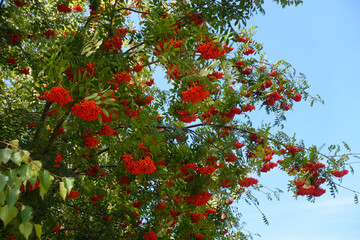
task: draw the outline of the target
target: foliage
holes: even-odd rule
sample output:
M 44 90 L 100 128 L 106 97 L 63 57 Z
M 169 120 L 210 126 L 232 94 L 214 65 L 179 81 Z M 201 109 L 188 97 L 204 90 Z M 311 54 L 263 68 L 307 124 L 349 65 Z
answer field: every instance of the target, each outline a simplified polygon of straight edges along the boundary
M 262 7 L 263 1 L 215 1 L 211 0 L 179 1 L 140 0 L 132 1 L 81 1 L 1 0 L 0 5 L 0 127 L 0 218 L 4 229 L 0 234 L 1 238 L 32 239 L 108 239 L 112 237 L 119 239 L 245 239 L 252 237 L 239 225 L 239 213 L 234 210 L 232 203 L 242 199 L 251 204 L 259 205 L 252 191 L 262 190 L 256 178 L 276 167 L 288 173 L 291 178 L 288 189 L 296 196 L 305 195 L 312 201 L 326 192 L 319 186 L 326 182 L 330 187 L 331 193 L 335 194 L 338 186 L 334 179 L 346 175 L 345 164 L 351 154 L 339 155 L 340 147 L 334 146 L 329 147 L 329 155 L 325 155 L 315 146 L 308 147 L 279 130 L 285 119 L 285 113 L 301 100 L 322 101 L 307 94 L 309 86 L 303 75 L 297 76 L 289 63 L 282 60 L 272 64 L 265 59 L 261 45 L 253 39 L 253 29 L 240 28 L 255 12 L 265 13 Z M 258 127 L 253 126 L 252 111 L 262 111 L 275 116 L 275 120 Z M 151 77 L 162 68 L 168 85 Z M 298 5 L 303 1 L 277 0 L 281 6 Z M 273 194 L 276 199 L 282 190 L 275 190 Z

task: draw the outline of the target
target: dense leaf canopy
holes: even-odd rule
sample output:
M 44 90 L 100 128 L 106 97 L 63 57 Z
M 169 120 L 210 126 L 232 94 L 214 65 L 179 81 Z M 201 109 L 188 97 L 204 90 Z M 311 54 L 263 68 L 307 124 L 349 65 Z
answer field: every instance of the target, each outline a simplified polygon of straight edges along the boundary
M 320 97 L 312 97 L 308 92 L 309 86 L 302 74 L 297 74 L 289 63 L 283 60 L 273 63 L 267 61 L 260 44 L 255 41 L 253 29 L 245 29 L 246 21 L 255 13 L 264 13 L 262 0 L 241 1 L 227 0 L 164 1 L 152 0 L 136 1 L 101 0 L 80 1 L 0 0 L 0 199 L 1 239 L 157 239 L 247 239 L 250 235 L 239 226 L 239 213 L 231 205 L 241 199 L 253 204 L 259 204 L 251 192 L 263 189 L 257 178 L 275 167 L 289 174 L 289 189 L 295 197 L 304 196 L 312 201 L 326 192 L 320 185 L 328 184 L 332 194 L 336 193 L 337 179 L 347 174 L 345 163 L 351 153 L 338 156 L 339 146 L 330 146 L 327 156 L 315 146 L 308 147 L 281 131 L 287 110 L 295 109 L 298 101 L 321 101 Z M 271 116 L 272 121 L 255 127 L 253 112 Z M 301 4 L 301 0 L 275 0 L 283 7 Z M 164 73 L 164 80 L 160 78 L 158 72 Z M 279 190 L 272 192 L 277 198 Z

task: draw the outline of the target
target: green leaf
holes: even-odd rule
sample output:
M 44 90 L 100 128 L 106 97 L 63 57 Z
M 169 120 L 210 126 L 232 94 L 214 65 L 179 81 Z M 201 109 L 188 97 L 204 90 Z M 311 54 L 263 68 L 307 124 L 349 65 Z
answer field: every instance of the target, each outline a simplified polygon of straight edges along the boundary
M 31 172 L 31 176 L 35 177 L 36 178 L 37 178 L 41 169 L 42 165 L 43 164 L 39 161 L 33 161 L 32 164 Z
M 70 193 L 70 192 L 73 187 L 75 179 L 71 177 L 67 178 L 66 177 L 63 181 L 65 185 L 65 187 L 68 193 Z
M 25 164 L 21 165 L 18 169 L 17 167 L 17 172 L 19 176 L 22 181 L 26 181 L 31 177 L 31 173 L 32 165 L 26 165 Z
M 104 100 L 103 103 L 106 104 L 110 104 L 116 101 L 114 100 L 116 99 L 110 98 L 108 98 Z
M 102 69 L 99 74 L 102 75 L 106 73 L 111 70 L 111 67 L 107 67 L 103 69 Z
M 18 189 L 8 189 L 6 196 L 6 201 L 8 206 L 13 206 L 16 202 L 20 193 L 20 190 Z
M 23 205 L 22 208 L 21 213 L 21 217 L 23 221 L 23 222 L 27 222 L 33 218 L 32 213 L 33 213 L 33 209 L 29 206 Z
M 9 178 L 7 178 L 9 177 L 0 173 L 0 191 L 2 191 L 2 190 L 6 184 Z
M 6 204 L 5 206 L 1 208 L 0 213 L 0 217 L 3 222 L 4 222 L 4 227 L 14 218 L 15 218 L 18 213 L 18 209 L 17 208 L 13 206 L 9 207 Z
M 5 148 L 7 149 L 0 149 L 0 163 L 1 161 L 4 162 L 6 164 L 11 157 L 12 152 L 14 152 L 9 148 Z
M 113 94 L 115 92 L 111 89 L 107 90 L 102 96 L 103 97 L 107 97 Z
M 90 100 L 96 98 L 98 95 L 98 93 L 94 93 L 86 97 L 85 98 L 85 99 Z
M 15 164 L 20 165 L 22 160 L 24 156 L 24 153 L 21 151 L 17 151 L 19 152 L 14 153 L 11 158 L 11 159 Z
M 22 162 L 26 164 L 29 164 L 30 154 L 30 152 L 26 150 L 22 150 L 22 151 L 24 154 L 23 159 L 22 157 Z
M 5 203 L 5 198 L 6 196 L 4 191 L 0 191 L 0 206 L 3 206 Z
M 10 147 L 14 150 L 18 150 L 19 146 L 19 140 L 15 140 L 17 139 L 13 140 L 9 142 L 12 146 Z
M 59 185 L 60 195 L 63 199 L 65 201 L 67 195 L 67 191 L 64 185 L 64 182 L 60 182 Z
M 36 233 L 36 236 L 41 240 L 42 230 L 42 229 L 41 225 L 37 224 L 34 224 L 35 229 Z
M 107 110 L 106 109 L 102 109 L 102 111 L 106 117 L 109 117 L 109 114 Z
M 98 121 L 101 126 L 102 124 L 102 118 L 100 113 L 97 118 Z
M 42 199 L 44 198 L 44 194 L 47 193 L 48 189 L 50 188 L 51 182 L 53 179 L 53 178 L 49 173 L 48 171 L 40 171 L 39 175 L 40 185 L 40 195 L 42 198 Z
M 19 227 L 20 232 L 21 232 L 26 239 L 28 239 L 30 234 L 32 233 L 33 229 L 33 224 L 29 223 L 30 222 L 26 222 L 19 225 Z

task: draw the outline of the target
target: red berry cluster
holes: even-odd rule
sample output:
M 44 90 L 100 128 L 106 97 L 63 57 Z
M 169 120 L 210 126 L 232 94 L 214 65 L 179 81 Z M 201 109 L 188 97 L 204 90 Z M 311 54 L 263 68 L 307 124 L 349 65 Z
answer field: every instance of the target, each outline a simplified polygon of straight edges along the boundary
M 190 197 L 184 197 L 184 200 L 189 203 L 196 206 L 201 206 L 207 203 L 212 196 L 212 194 L 208 192 L 204 191 L 203 193 L 199 194 L 195 194 Z
M 225 117 L 229 119 L 233 119 L 234 118 L 236 114 L 241 114 L 242 112 L 243 111 L 239 108 L 233 106 L 231 110 L 229 112 L 225 113 L 221 113 L 221 116 Z
M 62 154 L 58 154 L 58 155 L 54 161 L 56 163 L 60 163 L 62 160 L 63 155 Z M 60 164 L 59 164 L 52 165 L 56 168 L 59 168 L 60 166 Z
M 82 7 L 78 5 L 74 5 L 73 7 L 73 11 L 74 10 L 77 12 L 82 12 L 83 11 Z
M 205 213 L 189 213 L 189 217 L 191 218 L 192 223 L 198 223 L 201 217 L 202 222 L 203 221 L 204 221 L 206 217 L 207 214 Z
M 91 136 L 87 136 L 86 138 L 85 136 L 84 143 L 84 148 L 92 148 L 96 147 L 96 146 L 99 142 L 95 137 Z
M 81 194 L 77 191 L 75 191 L 71 190 L 67 197 L 70 199 L 74 199 L 79 198 L 77 197 Z
M 239 184 L 241 185 L 239 186 L 245 187 L 249 187 L 253 185 L 258 183 L 258 180 L 254 178 L 250 177 L 248 178 L 247 176 L 245 179 L 241 180 Z
M 185 102 L 190 102 L 194 103 L 202 101 L 207 98 L 210 94 L 208 90 L 204 91 L 205 87 L 206 86 L 194 86 L 185 91 L 182 91 L 182 96 L 181 100 Z
M 104 135 L 110 136 L 116 134 L 116 130 L 112 129 L 109 125 L 104 125 L 101 129 L 99 133 L 99 135 L 106 136 Z
M 243 50 L 243 54 L 245 55 L 249 55 L 254 53 L 255 51 L 255 50 L 251 48 L 246 48 L 248 49 Z
M 105 42 L 104 47 L 104 49 L 114 51 L 120 51 L 122 47 L 123 42 L 120 36 L 118 35 L 116 35 L 116 36 Z
M 69 95 L 69 91 L 65 90 L 62 86 L 60 87 L 54 87 L 49 91 L 47 91 L 43 94 L 45 95 L 45 99 L 51 102 L 55 102 L 61 105 L 64 105 L 68 103 L 73 101 L 72 97 Z
M 318 197 L 322 195 L 326 192 L 326 190 L 318 187 L 313 186 L 309 186 L 311 187 L 305 188 L 301 187 L 295 192 L 297 195 L 304 196 L 304 195 Z
M 202 167 L 198 168 L 198 173 L 201 174 L 209 174 L 213 173 L 216 169 L 216 168 L 212 166 L 208 166 L 206 167 Z
M 29 73 L 29 68 L 24 68 L 26 69 L 19 69 L 19 71 L 26 75 L 30 74 Z
M 70 13 L 72 10 L 69 6 L 65 5 L 57 5 L 57 11 L 60 12 L 66 13 Z
M 100 107 L 97 105 L 96 105 L 95 101 L 85 99 L 84 102 L 76 104 L 72 107 L 72 112 L 76 115 L 80 117 L 81 119 L 89 121 L 93 121 L 97 119 L 101 111 Z
M 115 80 L 116 78 L 117 83 L 124 82 L 130 82 L 132 77 L 132 75 L 124 72 L 118 74 L 114 74 Z
M 57 225 L 53 227 L 52 230 L 54 232 L 59 232 L 61 228 L 61 225 Z
M 50 29 L 50 30 L 45 31 L 42 35 L 45 35 L 46 37 L 46 39 L 50 39 L 52 37 L 50 36 L 55 37 L 56 35 L 55 31 Z
M 20 190 L 23 192 L 29 191 L 33 191 L 40 187 L 40 182 L 36 181 L 34 185 L 34 188 L 31 183 L 30 181 L 29 183 L 27 191 L 25 187 L 24 185 L 21 185 Z
M 166 50 L 169 51 L 174 49 L 175 48 L 181 50 L 181 44 L 185 42 L 183 40 L 177 41 L 175 41 L 171 39 L 170 41 L 166 43 Z M 164 48 L 164 44 L 163 41 L 161 41 L 155 45 L 155 51 L 152 53 L 156 56 L 160 55 L 165 52 Z M 170 48 L 170 47 L 172 43 L 172 48 Z M 157 48 L 158 45 L 160 49 Z
M 9 57 L 7 59 L 7 63 L 17 65 L 18 64 L 15 58 Z
M 16 34 L 12 33 L 10 34 L 9 34 L 8 38 L 9 38 L 12 44 L 14 44 L 21 41 L 21 36 L 23 35 L 19 34 Z
M 276 92 L 274 92 L 270 94 L 269 94 L 268 98 L 269 97 L 267 102 L 266 103 L 267 106 L 272 106 L 274 105 L 276 101 L 283 99 L 283 96 L 279 94 L 279 93 L 275 91 Z
M 332 175 L 336 177 L 340 177 L 339 178 L 344 176 L 344 175 L 348 174 L 349 171 L 345 169 L 341 171 L 336 170 L 338 171 L 332 171 Z
M 125 163 L 125 171 L 132 173 L 136 175 L 141 174 L 149 174 L 153 173 L 156 169 L 156 168 L 153 161 L 149 158 L 151 157 L 145 157 L 147 158 L 138 161 L 134 161 L 130 155 L 126 154 L 122 156 Z
M 102 119 L 102 123 L 107 123 L 112 122 L 117 119 L 118 119 L 117 113 L 116 115 L 112 109 L 109 112 L 108 110 L 109 115 L 108 117 L 106 116 L 105 115 L 102 110 L 100 113 Z M 113 120 L 112 116 L 116 116 L 115 117 Z
M 143 238 L 147 240 L 158 240 L 158 238 L 155 232 L 153 231 L 152 231 L 148 233 L 143 235 Z
M 179 117 L 179 121 L 186 123 L 190 123 L 194 121 L 196 121 L 197 117 L 194 113 L 194 115 L 191 115 L 191 113 L 185 110 L 177 110 L 177 112 L 180 116 Z
M 13 0 L 14 4 L 18 7 L 23 7 L 29 3 L 24 2 L 24 4 L 22 1 L 18 0 Z
M 223 55 L 228 52 L 229 52 L 234 49 L 229 47 L 225 45 L 222 47 L 220 43 L 206 42 L 205 43 L 197 45 L 197 49 L 203 59 L 207 60 L 211 59 L 215 59 Z

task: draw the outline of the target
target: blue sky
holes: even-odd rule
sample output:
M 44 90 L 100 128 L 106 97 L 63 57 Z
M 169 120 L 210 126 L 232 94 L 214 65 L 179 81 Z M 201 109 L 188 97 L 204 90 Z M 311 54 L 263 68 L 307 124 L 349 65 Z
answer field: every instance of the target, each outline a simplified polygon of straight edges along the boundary
M 288 113 L 285 131 L 289 134 L 296 133 L 297 138 L 302 139 L 309 145 L 314 144 L 318 145 L 340 143 L 344 141 L 348 143 L 354 152 L 360 152 L 360 142 L 359 138 L 360 128 L 358 123 L 360 115 L 359 100 L 360 79 L 358 71 L 360 70 L 360 1 L 356 0 L 339 1 L 335 0 L 314 0 L 304 1 L 303 5 L 283 9 L 269 0 L 265 5 L 266 14 L 254 16 L 248 23 L 248 27 L 258 25 L 257 33 L 254 38 L 264 44 L 264 49 L 270 62 L 285 59 L 295 67 L 297 71 L 305 74 L 312 87 L 310 91 L 313 95 L 318 94 L 325 100 L 325 105 L 316 104 L 311 108 L 309 103 L 301 102 L 295 105 L 294 111 Z M 339 189 L 339 194 L 334 200 L 328 192 L 317 200 L 315 204 L 309 203 L 304 198 L 294 199 L 291 193 L 286 192 L 282 194 L 280 202 L 274 200 L 269 202 L 264 195 L 257 194 L 260 200 L 260 207 L 270 221 L 270 226 L 266 226 L 262 221 L 261 214 L 253 207 L 241 202 L 237 205 L 243 214 L 241 221 L 247 222 L 246 229 L 254 233 L 258 233 L 263 237 L 254 239 L 276 240 L 358 240 L 360 236 L 360 206 L 354 204 L 352 192 Z M 259 182 L 270 188 L 278 187 L 286 191 L 287 179 L 286 174 L 276 171 L 262 175 Z M 360 191 L 360 163 L 352 165 L 356 171 L 355 175 L 347 175 L 343 180 L 342 185 Z M 360 161 L 355 158 L 350 162 Z

